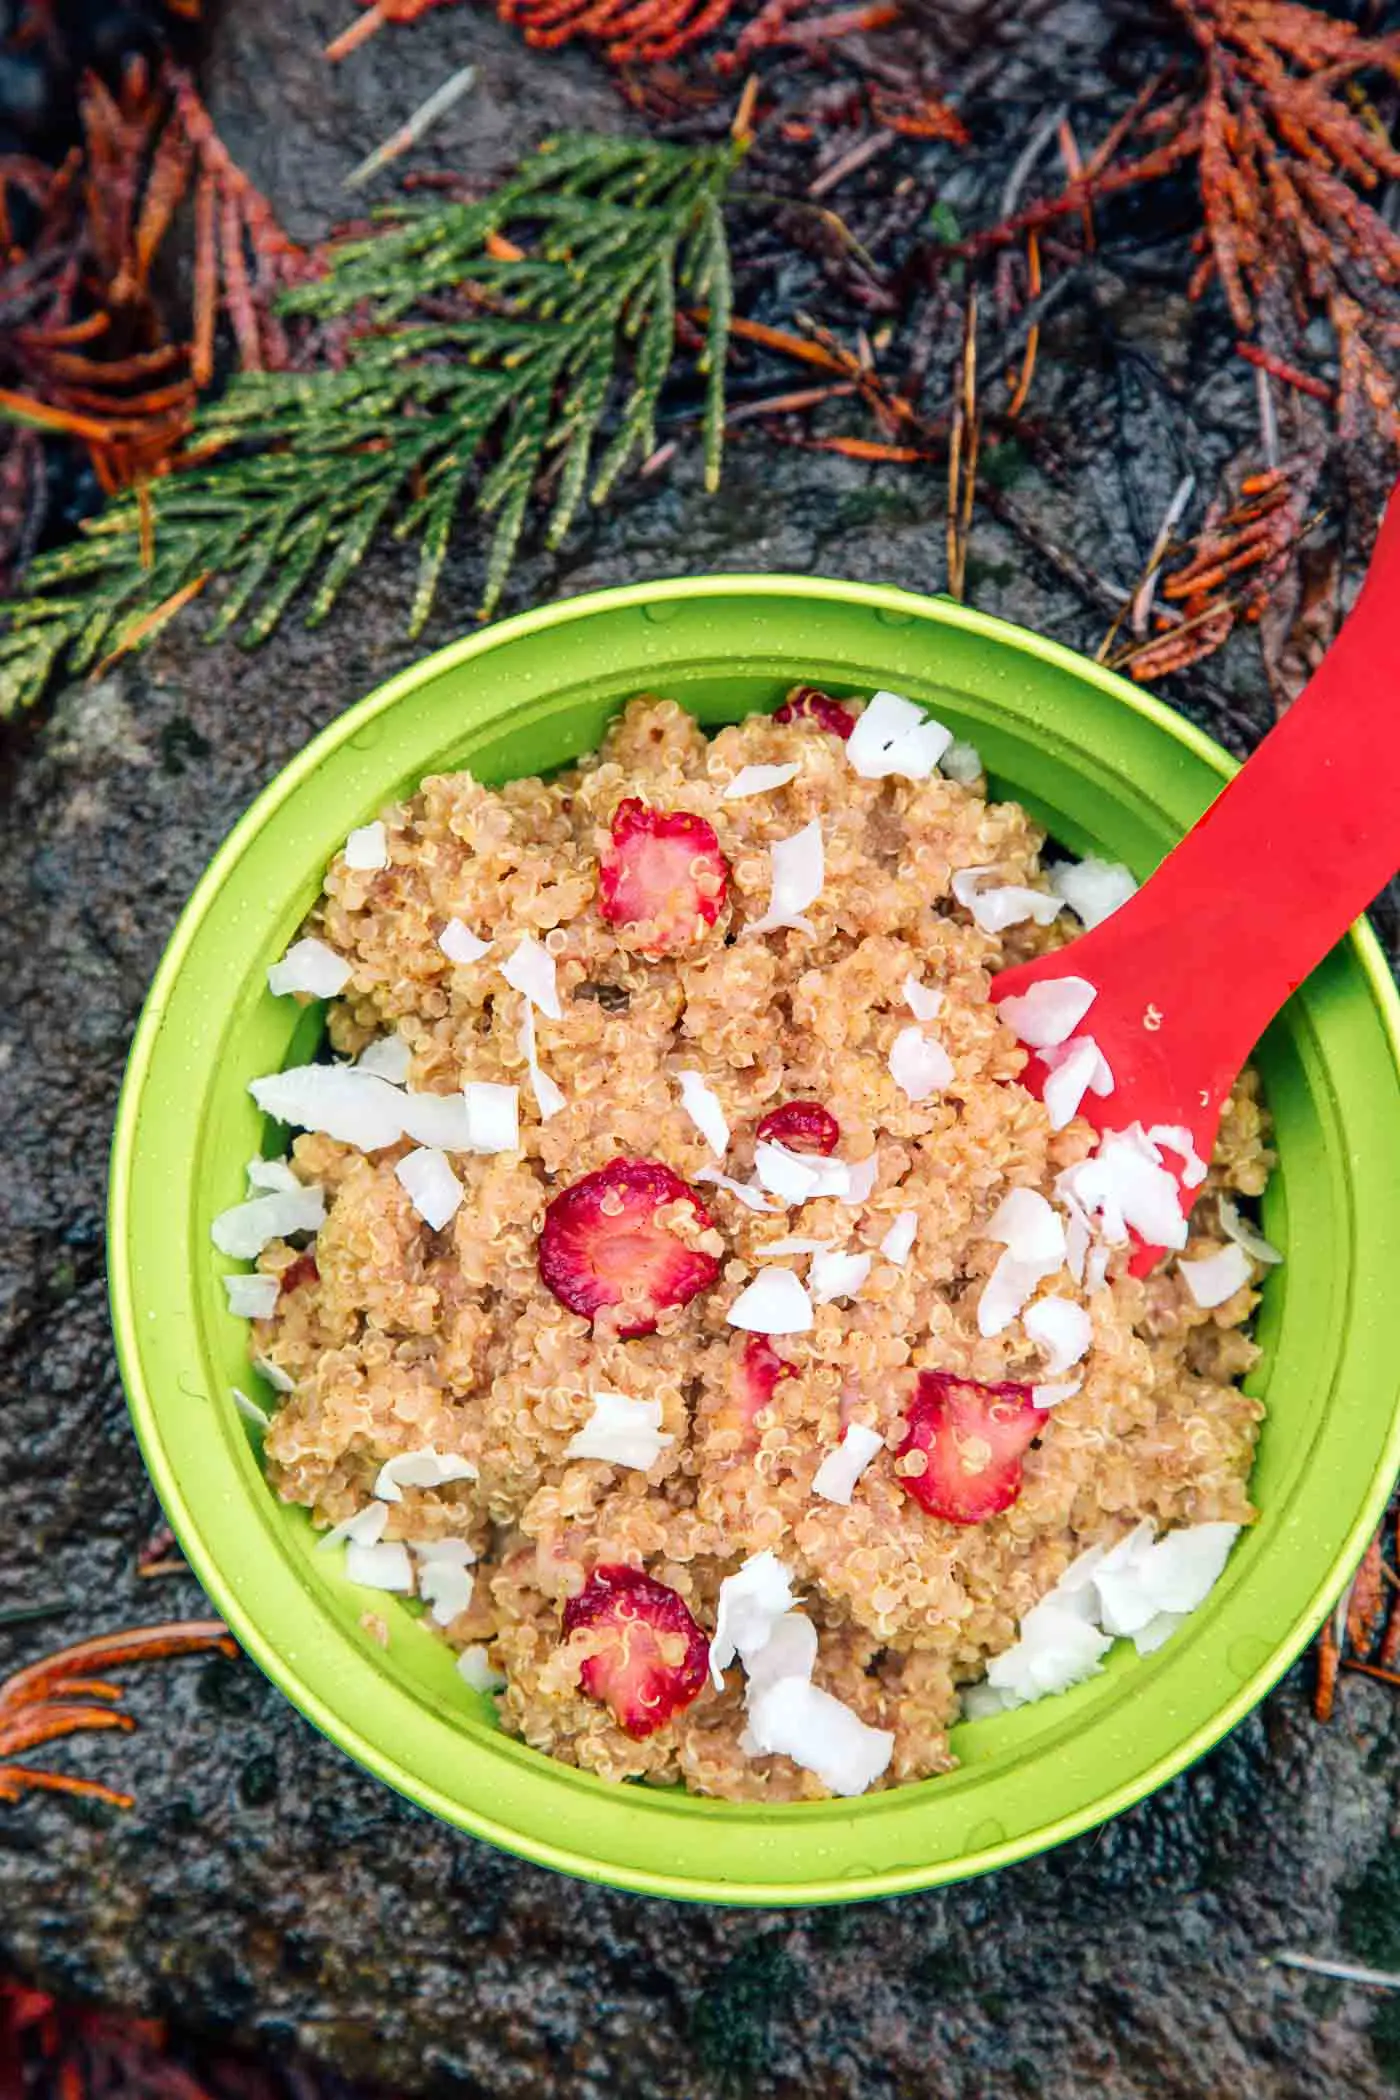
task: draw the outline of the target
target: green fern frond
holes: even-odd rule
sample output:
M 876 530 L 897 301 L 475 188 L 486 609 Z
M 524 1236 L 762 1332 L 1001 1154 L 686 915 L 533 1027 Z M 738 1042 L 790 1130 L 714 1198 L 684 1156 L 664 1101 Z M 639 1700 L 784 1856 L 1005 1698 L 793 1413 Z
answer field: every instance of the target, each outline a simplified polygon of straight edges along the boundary
M 286 295 L 285 309 L 326 319 L 351 315 L 356 331 L 340 370 L 240 376 L 200 419 L 193 446 L 213 454 L 201 465 L 151 484 L 155 558 L 143 568 L 140 510 L 134 498 L 116 501 L 69 546 L 36 558 L 26 577 L 27 598 L 0 608 L 0 719 L 35 701 L 56 670 L 81 671 L 153 633 L 167 606 L 203 575 L 222 582 L 210 638 L 237 628 L 247 646 L 257 645 L 303 597 L 309 625 L 323 621 L 378 534 L 388 530 L 421 550 L 409 631 L 426 623 L 455 525 L 469 508 L 494 519 L 481 616 L 496 606 L 536 496 L 548 500 L 547 543 L 559 545 L 585 497 L 601 504 L 623 472 L 654 449 L 658 402 L 673 359 L 676 299 L 707 305 L 705 447 L 707 485 L 716 486 L 721 455 L 731 283 L 722 207 L 740 147 L 686 148 L 639 140 L 578 136 L 551 141 L 489 197 L 474 205 L 438 202 L 399 210 L 382 230 L 334 250 L 325 276 Z

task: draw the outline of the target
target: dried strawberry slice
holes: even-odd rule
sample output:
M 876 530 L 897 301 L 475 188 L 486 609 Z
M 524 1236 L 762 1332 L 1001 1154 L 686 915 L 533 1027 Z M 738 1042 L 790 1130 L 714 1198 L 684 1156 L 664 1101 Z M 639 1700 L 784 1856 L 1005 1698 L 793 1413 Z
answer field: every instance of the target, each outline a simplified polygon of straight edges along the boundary
M 793 1151 L 832 1155 L 840 1141 L 840 1126 L 834 1116 L 817 1102 L 789 1101 L 767 1112 L 757 1126 L 757 1139 L 779 1143 Z
M 547 1205 L 538 1248 L 539 1273 L 543 1282 L 566 1307 L 591 1319 L 604 1307 L 626 1305 L 629 1311 L 616 1330 L 621 1338 L 654 1332 L 660 1308 L 684 1304 L 715 1280 L 720 1264 L 713 1254 L 691 1247 L 655 1216 L 663 1207 L 680 1203 L 689 1207 L 697 1230 L 712 1230 L 712 1218 L 694 1191 L 661 1162 L 618 1158 L 566 1188 Z
M 729 869 L 713 827 L 704 819 L 691 813 L 657 811 L 634 797 L 620 803 L 612 823 L 610 846 L 599 864 L 600 908 L 611 925 L 643 929 L 645 951 L 655 955 L 691 946 L 714 923 L 726 898 Z
M 607 1633 L 606 1643 L 584 1661 L 579 1675 L 583 1690 L 591 1697 L 606 1705 L 629 1735 L 638 1740 L 651 1735 L 694 1701 L 706 1682 L 710 1644 L 678 1593 L 636 1568 L 613 1563 L 595 1568 L 581 1592 L 564 1604 L 563 1629 L 566 1638 L 581 1628 Z
M 907 1411 L 908 1431 L 897 1457 L 919 1449 L 928 1461 L 923 1474 L 898 1476 L 904 1488 L 930 1514 L 956 1524 L 976 1524 L 1013 1506 L 1022 1489 L 1022 1455 L 1047 1421 L 1049 1412 L 1035 1407 L 1030 1386 L 1009 1382 L 987 1385 L 961 1380 L 941 1371 L 920 1371 L 916 1396 Z
M 808 721 L 843 740 L 849 738 L 855 726 L 855 716 L 839 702 L 815 688 L 799 687 L 792 690 L 782 705 L 776 710 L 774 719 L 780 722 Z
M 756 1417 L 771 1401 L 778 1385 L 785 1380 L 796 1375 L 796 1367 L 781 1356 L 766 1336 L 755 1333 L 747 1337 L 735 1371 L 733 1383 L 734 1404 L 732 1409 L 725 1409 L 726 1417 L 742 1426 L 746 1443 L 750 1449 L 756 1441 Z

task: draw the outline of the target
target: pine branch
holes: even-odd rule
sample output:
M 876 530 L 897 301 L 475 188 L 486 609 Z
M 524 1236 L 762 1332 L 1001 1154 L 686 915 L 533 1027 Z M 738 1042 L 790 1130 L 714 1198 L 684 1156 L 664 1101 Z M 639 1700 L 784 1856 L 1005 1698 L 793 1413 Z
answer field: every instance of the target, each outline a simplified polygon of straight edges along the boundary
M 309 625 L 323 621 L 379 531 L 419 545 L 419 573 L 409 631 L 423 629 L 455 524 L 470 509 L 494 520 L 481 615 L 497 604 L 533 502 L 552 490 L 545 541 L 558 546 L 585 496 L 600 504 L 626 469 L 653 449 L 658 400 L 672 361 L 676 294 L 707 308 L 706 484 L 719 478 L 731 286 L 721 205 L 741 147 L 689 149 L 643 141 L 582 136 L 553 141 L 481 203 L 436 202 L 399 213 L 392 226 L 334 251 L 327 275 L 286 295 L 282 310 L 328 321 L 347 316 L 355 326 L 342 368 L 309 373 L 244 373 L 198 422 L 191 449 L 201 463 L 150 485 L 147 539 L 137 501 L 116 502 L 73 543 L 33 561 L 26 598 L 8 605 L 0 632 L 0 719 L 34 702 L 55 671 L 81 672 L 145 642 L 211 577 L 227 580 L 210 639 L 240 626 L 247 646 L 261 642 L 304 594 Z

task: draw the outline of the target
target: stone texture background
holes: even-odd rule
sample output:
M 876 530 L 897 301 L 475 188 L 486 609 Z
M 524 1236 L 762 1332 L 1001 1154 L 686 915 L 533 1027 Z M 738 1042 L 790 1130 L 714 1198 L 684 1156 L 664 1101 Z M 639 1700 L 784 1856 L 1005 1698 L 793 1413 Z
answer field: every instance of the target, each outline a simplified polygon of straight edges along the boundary
M 139 1805 L 125 1816 L 37 1797 L 0 1815 L 0 1962 L 57 1987 L 281 2052 L 293 2046 L 405 2093 L 598 2100 L 706 2100 L 737 2091 L 780 2100 L 1032 2100 L 1381 2099 L 1398 2075 L 1400 2037 L 1381 1997 L 1274 1965 L 1284 1948 L 1400 1964 L 1400 1854 L 1394 1847 L 1400 1708 L 1383 1687 L 1348 1679 L 1331 1727 L 1313 1723 L 1300 1670 L 1208 1760 L 1136 1811 L 1048 1858 L 945 1893 L 826 1913 L 733 1913 L 624 1897 L 523 1866 L 428 1821 L 367 1778 L 309 1729 L 248 1663 L 210 1659 L 131 1674 L 137 1737 L 74 1743 L 63 1763 L 132 1788 Z M 203 647 L 187 626 L 98 685 L 75 689 L 0 753 L 0 1083 L 9 1112 L 0 1195 L 0 1608 L 54 1599 L 50 1621 L 0 1635 L 0 1670 L 100 1628 L 203 1609 L 192 1581 L 138 1582 L 134 1557 L 159 1520 L 125 1417 L 107 1326 L 102 1240 L 105 1152 L 127 1042 L 163 941 L 208 855 L 249 800 L 315 729 L 398 667 L 470 624 L 481 567 L 471 539 L 449 566 L 434 626 L 420 646 L 403 641 L 404 564 L 377 555 L 319 634 L 290 626 L 257 654 Z M 492 20 L 447 9 L 330 73 L 317 51 L 344 19 L 343 0 L 243 0 L 219 25 L 207 79 L 222 134 L 298 234 L 313 235 L 343 212 L 342 176 L 469 52 L 482 76 L 420 158 L 486 170 L 560 124 L 618 125 L 625 113 L 600 68 L 578 56 L 535 57 Z M 1161 274 L 1155 287 L 1102 269 L 1086 309 L 1049 327 L 1037 399 L 1083 440 L 1069 474 L 1026 477 L 1015 499 L 1101 575 L 1130 576 L 1185 460 L 1209 479 L 1253 416 L 1252 386 Z M 734 448 L 723 494 L 705 499 L 688 454 L 581 527 L 559 557 L 526 561 L 509 604 L 686 568 L 784 568 L 941 587 L 942 482 L 749 441 Z M 1080 645 L 1097 641 L 1102 618 L 1000 526 L 983 517 L 974 539 L 976 602 Z M 1092 82 L 1113 23 L 1100 9 L 1064 6 L 1004 61 L 997 93 L 1037 106 L 1049 47 L 1061 81 Z M 1173 697 L 1239 750 L 1267 727 L 1271 707 L 1252 641 L 1184 683 Z M 1158 383 L 1126 388 L 1110 339 Z

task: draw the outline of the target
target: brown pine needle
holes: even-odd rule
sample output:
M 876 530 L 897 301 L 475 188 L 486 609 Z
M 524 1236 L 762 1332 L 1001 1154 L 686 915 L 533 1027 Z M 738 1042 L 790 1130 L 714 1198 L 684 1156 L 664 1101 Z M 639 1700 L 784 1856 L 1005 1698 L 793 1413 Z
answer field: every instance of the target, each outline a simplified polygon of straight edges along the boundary
M 91 675 L 95 679 L 102 677 L 114 664 L 160 629 L 199 594 L 210 580 L 213 571 L 205 570 L 142 616 L 99 663 Z
M 759 75 L 751 74 L 746 81 L 731 126 L 731 135 L 736 141 L 746 143 L 752 138 L 754 131 L 753 119 L 760 87 Z
M 979 437 L 976 354 L 977 294 L 975 286 L 969 288 L 964 318 L 961 381 L 954 409 L 948 456 L 947 541 L 948 592 L 961 603 L 965 596 L 967 555 L 975 493 Z
M 731 334 L 783 355 L 818 367 L 842 378 L 850 377 L 850 364 L 813 342 L 785 331 L 735 315 L 730 322 Z M 709 321 L 709 309 L 701 307 L 693 310 L 689 317 L 704 327 Z
M 154 565 L 155 547 L 154 511 L 151 499 L 149 481 L 143 478 L 137 484 L 136 490 L 139 518 L 139 555 L 141 567 L 149 571 Z
M 1040 335 L 1039 321 L 1033 323 L 1029 331 L 1020 376 L 1006 411 L 1009 420 L 1016 420 L 1023 411 L 1035 373 Z M 1040 296 L 1042 285 L 1039 238 L 1033 229 L 1027 236 L 1028 285 L 1031 299 Z
M 371 37 L 384 23 L 387 17 L 382 6 L 375 5 L 368 8 L 324 48 L 323 56 L 332 63 L 342 60 Z

